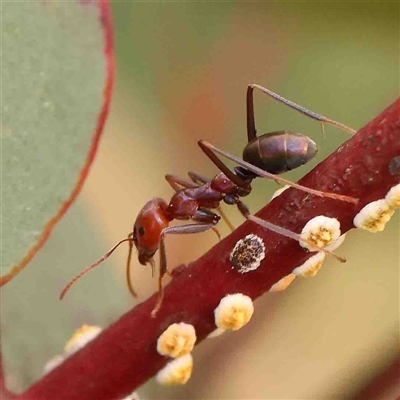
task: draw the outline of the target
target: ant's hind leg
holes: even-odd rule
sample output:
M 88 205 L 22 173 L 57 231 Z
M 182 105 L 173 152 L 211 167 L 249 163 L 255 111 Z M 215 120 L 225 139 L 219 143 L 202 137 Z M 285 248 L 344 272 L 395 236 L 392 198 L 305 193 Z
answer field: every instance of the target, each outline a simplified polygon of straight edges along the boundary
M 312 251 L 321 251 L 336 258 L 339 261 L 343 263 L 346 262 L 346 259 L 335 254 L 323 248 L 318 247 L 313 243 L 309 241 L 302 238 L 301 235 L 262 219 L 251 214 L 247 206 L 243 202 L 239 201 L 237 204 L 238 209 L 245 218 L 254 222 L 263 227 L 276 233 L 300 242 L 306 243 Z
M 246 99 L 247 107 L 247 122 L 248 140 L 250 141 L 256 137 L 256 132 L 254 118 L 253 93 L 254 88 L 255 88 L 261 91 L 274 99 L 307 116 L 322 123 L 322 128 L 324 123 L 332 125 L 352 135 L 353 135 L 357 132 L 355 130 L 343 124 L 333 120 L 309 110 L 304 107 L 297 104 L 281 96 L 262 86 L 255 84 L 249 84 L 247 90 L 247 95 Z
M 358 203 L 358 199 L 349 196 L 337 194 L 336 193 L 324 192 L 297 184 L 287 180 L 277 175 L 272 174 L 261 169 L 229 153 L 217 148 L 211 144 L 202 140 L 198 142 L 199 144 L 213 162 L 226 174 L 224 170 L 219 166 L 221 165 L 231 173 L 232 173 L 235 178 L 239 179 L 239 181 L 244 182 L 230 171 L 221 160 L 217 157 L 215 153 L 227 158 L 244 168 L 252 172 L 258 176 L 281 183 L 320 197 L 324 197 L 356 204 Z M 241 187 L 231 177 L 227 175 L 228 178 L 234 183 Z
M 158 311 L 161 307 L 164 295 L 164 288 L 162 282 L 163 277 L 167 272 L 167 257 L 165 243 L 165 236 L 168 234 L 190 234 L 203 232 L 213 228 L 215 224 L 213 223 L 201 223 L 197 224 L 190 224 L 177 226 L 167 227 L 161 232 L 160 245 L 159 249 L 160 253 L 159 280 L 159 291 L 158 298 L 156 302 L 155 306 L 151 313 L 151 317 L 156 317 Z
M 207 156 L 229 180 L 239 187 L 245 189 L 249 189 L 250 184 L 243 180 L 227 167 L 226 164 L 219 159 L 215 152 L 217 153 L 216 148 L 207 142 L 203 140 L 199 140 L 198 145 Z M 224 154 L 228 159 L 231 158 Z

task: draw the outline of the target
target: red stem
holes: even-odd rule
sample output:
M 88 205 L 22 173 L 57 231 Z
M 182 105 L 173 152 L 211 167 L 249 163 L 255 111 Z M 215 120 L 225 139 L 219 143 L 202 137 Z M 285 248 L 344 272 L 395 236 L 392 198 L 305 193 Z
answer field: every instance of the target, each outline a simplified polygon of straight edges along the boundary
M 268 231 L 251 222 L 247 221 L 198 260 L 175 273 L 172 282 L 166 287 L 164 301 L 156 318 L 149 317 L 156 300 L 156 295 L 135 307 L 107 329 L 95 340 L 25 392 L 17 399 L 115 399 L 122 398 L 152 377 L 169 360 L 156 352 L 157 337 L 173 322 L 186 322 L 195 326 L 199 344 L 214 328 L 213 311 L 222 297 L 229 293 L 241 292 L 254 299 L 266 292 L 275 283 L 305 261 L 310 255 L 295 241 Z M 301 184 L 320 190 L 346 194 L 360 199 L 359 204 L 355 205 L 326 198 L 315 197 L 295 189 L 289 189 L 275 199 L 259 212 L 257 216 L 299 233 L 308 220 L 318 215 L 334 217 L 340 221 L 343 234 L 353 227 L 352 221 L 357 212 L 368 203 L 384 197 L 389 189 L 400 182 L 400 171 L 394 168 L 393 158 L 400 156 L 400 103 L 399 99 L 302 179 Z M 263 238 L 266 249 L 266 257 L 261 267 L 246 274 L 240 274 L 232 269 L 229 259 L 230 253 L 237 241 L 251 232 Z

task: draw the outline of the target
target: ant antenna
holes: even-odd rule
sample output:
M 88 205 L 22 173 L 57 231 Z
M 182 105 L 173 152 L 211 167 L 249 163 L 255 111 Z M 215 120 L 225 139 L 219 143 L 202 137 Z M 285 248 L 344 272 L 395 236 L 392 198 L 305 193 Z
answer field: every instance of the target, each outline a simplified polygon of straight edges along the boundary
M 62 300 L 63 299 L 65 295 L 74 284 L 77 281 L 84 275 L 91 270 L 100 264 L 110 256 L 116 249 L 119 245 L 127 241 L 129 241 L 131 244 L 133 240 L 131 237 L 127 237 L 129 238 L 124 239 L 119 242 L 111 249 L 99 260 L 85 269 L 76 276 L 65 286 L 60 295 L 60 300 Z M 129 261 L 130 259 L 130 253 L 128 259 Z

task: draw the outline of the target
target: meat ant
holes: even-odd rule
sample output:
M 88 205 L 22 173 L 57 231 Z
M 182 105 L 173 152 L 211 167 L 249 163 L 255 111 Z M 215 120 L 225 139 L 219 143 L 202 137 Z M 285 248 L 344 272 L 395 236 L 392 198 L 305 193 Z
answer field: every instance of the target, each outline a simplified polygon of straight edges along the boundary
M 257 136 L 254 115 L 253 90 L 257 89 L 276 100 L 313 119 L 320 121 L 323 129 L 325 123 L 335 126 L 351 134 L 356 134 L 354 130 L 340 123 L 327 118 L 292 102 L 257 84 L 249 84 L 247 90 L 247 130 L 248 142 L 243 152 L 243 159 L 238 158 L 222 150 L 203 140 L 197 141 L 200 148 L 221 172 L 210 180 L 194 172 L 188 172 L 190 180 L 182 179 L 174 175 L 165 175 L 166 180 L 175 192 L 169 203 L 160 198 L 153 198 L 146 203 L 137 216 L 133 229 L 126 239 L 121 240 L 99 260 L 85 269 L 69 282 L 60 295 L 61 300 L 78 279 L 108 258 L 121 243 L 128 242 L 129 248 L 126 266 L 126 277 L 130 293 L 136 297 L 130 278 L 130 267 L 133 245 L 137 248 L 139 262 L 143 265 L 150 264 L 154 273 L 155 265 L 153 255 L 160 250 L 159 293 L 157 302 L 151 314 L 154 318 L 162 304 L 163 296 L 162 280 L 167 271 L 167 259 L 165 243 L 165 236 L 173 234 L 190 234 L 203 232 L 212 229 L 220 236 L 215 227 L 221 217 L 234 229 L 219 207 L 221 202 L 236 206 L 244 217 L 268 229 L 300 242 L 300 235 L 254 216 L 240 199 L 250 194 L 252 180 L 261 177 L 285 184 L 314 195 L 330 198 L 351 203 L 357 203 L 357 199 L 348 196 L 318 191 L 289 181 L 276 175 L 296 168 L 310 161 L 317 153 L 317 144 L 304 134 L 286 131 L 277 131 Z M 232 172 L 217 155 L 225 157 L 239 165 Z M 173 220 L 190 220 L 196 222 L 178 226 L 169 226 Z M 309 243 L 316 251 L 322 251 L 333 256 L 342 262 L 346 260 L 326 250 Z

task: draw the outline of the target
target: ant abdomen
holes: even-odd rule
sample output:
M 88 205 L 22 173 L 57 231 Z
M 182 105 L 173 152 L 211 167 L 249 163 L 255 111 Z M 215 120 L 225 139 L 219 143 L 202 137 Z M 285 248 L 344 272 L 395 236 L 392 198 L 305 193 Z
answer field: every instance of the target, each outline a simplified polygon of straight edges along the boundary
M 318 150 L 315 142 L 305 135 L 298 133 L 286 131 L 277 131 L 258 136 L 248 143 L 243 152 L 243 159 L 253 165 L 262 169 L 267 172 L 274 174 L 278 174 L 286 172 L 296 168 L 310 161 L 316 154 Z

